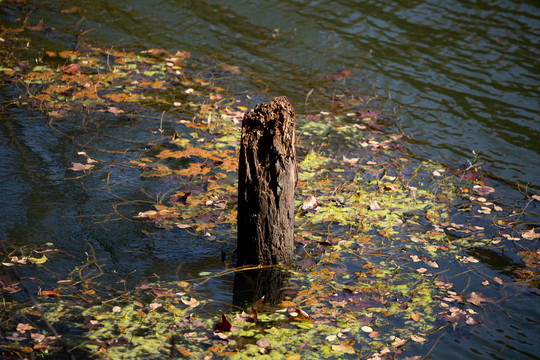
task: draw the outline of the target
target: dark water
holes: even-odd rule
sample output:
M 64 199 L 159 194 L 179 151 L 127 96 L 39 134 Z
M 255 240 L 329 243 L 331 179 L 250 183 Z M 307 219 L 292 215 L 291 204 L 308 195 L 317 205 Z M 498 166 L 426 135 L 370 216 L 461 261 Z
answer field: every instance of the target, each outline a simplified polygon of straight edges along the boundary
M 369 78 L 379 96 L 392 98 L 405 133 L 413 138 L 417 153 L 450 165 L 464 165 L 478 152 L 484 169 L 500 180 L 497 190 L 518 202 L 527 188 L 540 191 L 540 5 L 533 1 L 468 2 L 455 0 L 442 2 L 432 1 L 189 1 L 129 0 L 36 1 L 30 1 L 27 5 L 0 4 L 0 22 L 6 27 L 17 27 L 27 13 L 30 23 L 42 22 L 57 29 L 31 39 L 33 47 L 51 50 L 62 50 L 76 47 L 78 34 L 84 33 L 80 39 L 118 47 L 164 48 L 171 51 L 187 50 L 198 56 L 240 66 L 246 81 L 235 86 L 239 94 L 246 88 L 265 90 L 268 96 L 287 95 L 301 114 L 307 93 L 329 74 L 341 68 L 353 71 L 342 85 L 358 96 L 365 96 L 365 77 Z M 167 280 L 175 279 L 179 271 L 187 279 L 201 272 L 221 269 L 220 250 L 230 250 L 227 246 L 183 237 L 176 231 L 145 233 L 142 225 L 124 220 L 120 215 L 131 216 L 153 202 L 141 190 L 148 185 L 136 169 L 113 167 L 106 172 L 97 172 L 84 179 L 58 180 L 72 174 L 66 171 L 80 149 L 48 126 L 40 114 L 19 110 L 2 114 L 0 129 L 0 220 L 1 237 L 16 246 L 53 242 L 71 254 L 85 254 L 80 239 L 86 239 L 107 263 L 109 276 L 115 281 L 158 276 Z M 517 302 L 513 296 L 489 308 L 489 322 L 475 331 L 441 338 L 433 353 L 434 358 L 501 359 L 538 359 L 540 309 L 537 296 L 524 290 L 511 290 L 524 292 Z M 122 124 L 101 123 L 94 147 L 129 149 L 135 153 L 144 151 L 145 143 L 157 138 L 147 130 L 156 128 L 155 120 L 143 118 Z M 210 282 L 202 291 L 211 298 L 229 301 L 233 279 Z M 484 270 L 496 277 L 511 260 L 490 258 Z M 80 264 L 80 258 L 66 256 L 64 272 Z M 120 199 L 138 200 L 142 202 L 121 204 L 118 214 L 111 210 Z M 85 13 L 63 14 L 59 10 L 80 6 Z M 124 161 L 129 153 L 110 155 L 109 160 Z M 12 89 L 0 89 L 0 98 L 13 97 Z M 107 178 L 114 178 L 119 186 L 108 187 Z M 171 187 L 167 184 L 162 184 L 164 192 Z

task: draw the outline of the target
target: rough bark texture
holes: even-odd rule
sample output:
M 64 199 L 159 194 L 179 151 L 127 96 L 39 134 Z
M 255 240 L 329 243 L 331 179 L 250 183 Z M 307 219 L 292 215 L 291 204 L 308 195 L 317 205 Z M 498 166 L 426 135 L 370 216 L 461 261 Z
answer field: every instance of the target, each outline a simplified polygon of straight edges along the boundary
M 237 258 L 238 265 L 275 264 L 288 261 L 292 258 L 294 247 L 294 190 L 296 185 L 295 134 L 295 112 L 286 97 L 278 97 L 271 101 L 258 105 L 244 116 L 239 161 Z

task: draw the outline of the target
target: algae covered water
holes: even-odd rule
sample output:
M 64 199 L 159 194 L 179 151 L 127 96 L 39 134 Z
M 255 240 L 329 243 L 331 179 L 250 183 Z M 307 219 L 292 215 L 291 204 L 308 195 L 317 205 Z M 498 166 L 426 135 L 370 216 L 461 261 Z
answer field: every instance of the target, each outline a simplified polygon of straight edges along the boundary
M 441 307 L 446 322 L 458 324 L 453 332 L 447 327 L 424 342 L 422 328 L 406 338 L 414 346 L 401 356 L 431 354 L 435 357 L 534 359 L 538 333 L 538 253 L 537 246 L 539 170 L 540 160 L 538 67 L 539 9 L 534 3 L 503 2 L 498 4 L 375 2 L 368 3 L 307 1 L 275 2 L 150 1 L 24 2 L 1 4 L 2 40 L 16 39 L 21 63 L 2 67 L 5 75 L 16 68 L 12 83 L 2 85 L 1 166 L 1 241 L 12 248 L 38 247 L 42 253 L 29 256 L 37 267 L 49 250 L 62 249 L 52 267 L 36 281 L 24 282 L 32 292 L 46 291 L 74 270 L 86 280 L 98 275 L 102 287 L 146 290 L 143 281 L 178 282 L 207 277 L 190 296 L 180 294 L 176 301 L 198 311 L 196 300 L 210 299 L 203 312 L 214 314 L 231 306 L 235 277 L 223 271 L 234 252 L 234 217 L 227 218 L 226 211 L 233 208 L 235 140 L 243 111 L 276 95 L 286 95 L 294 104 L 299 122 L 302 179 L 314 193 L 298 192 L 299 208 L 313 194 L 320 208 L 300 214 L 297 242 L 310 251 L 297 262 L 301 269 L 314 269 L 313 278 L 343 287 L 320 299 L 357 315 L 354 331 L 400 343 L 400 334 L 386 335 L 383 311 L 394 312 L 402 324 L 421 323 L 429 317 L 418 317 L 428 290 L 425 273 L 437 273 L 438 302 L 459 306 Z M 350 354 L 368 342 L 337 334 L 324 335 L 329 354 Z M 310 286 L 293 277 L 289 295 L 307 303 L 326 291 L 322 283 L 312 282 Z M 69 99 L 91 99 L 95 94 L 108 105 L 89 110 L 82 103 L 56 108 L 54 104 Z M 387 280 L 389 295 L 378 297 L 367 284 L 377 278 Z M 452 207 L 423 206 L 417 199 L 428 200 L 424 187 Z M 178 207 L 191 203 L 194 211 L 176 219 L 169 210 L 170 201 Z M 311 317 L 334 321 L 316 302 L 308 309 Z M 447 178 L 453 180 L 459 200 L 444 192 Z M 61 73 L 65 82 L 43 85 L 52 73 Z M 78 289 L 89 302 L 94 290 L 81 283 Z M 359 189 L 382 194 L 380 199 L 365 199 Z M 203 182 L 184 181 L 201 173 L 212 175 Z M 374 154 L 401 150 L 402 156 L 384 158 Z M 26 96 L 35 96 L 32 107 L 19 106 Z M 31 278 L 35 269 L 23 266 L 20 276 Z M 360 312 L 379 308 L 380 319 Z M 388 232 L 399 220 L 404 224 L 399 233 Z M 118 304 L 125 318 L 137 315 Z M 4 279 L 4 293 L 16 287 Z M 383 137 L 361 135 L 368 129 Z M 302 317 L 302 312 L 289 312 L 289 318 Z M 396 205 L 411 199 L 407 210 Z M 478 180 L 476 167 L 488 175 Z M 402 306 L 416 299 L 418 308 Z M 415 284 L 413 295 L 403 283 Z M 88 51 L 70 58 L 78 48 Z M 162 224 L 157 229 L 142 220 Z M 369 300 L 358 295 L 360 290 L 369 294 Z M 5 263 L 18 264 L 10 255 Z M 216 107 L 198 107 L 206 101 Z M 208 160 L 197 166 L 198 156 Z M 261 319 L 277 323 L 283 318 Z M 443 233 L 443 242 L 432 243 Z

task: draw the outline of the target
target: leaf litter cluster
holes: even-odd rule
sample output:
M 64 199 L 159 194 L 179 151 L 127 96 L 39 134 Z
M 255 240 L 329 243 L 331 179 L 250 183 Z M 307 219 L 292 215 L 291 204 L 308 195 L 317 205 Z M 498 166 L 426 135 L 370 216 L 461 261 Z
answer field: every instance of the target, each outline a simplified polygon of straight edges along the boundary
M 266 306 L 262 298 L 244 311 L 204 314 L 205 303 L 213 302 L 195 291 L 208 277 L 173 283 L 144 283 L 131 290 L 117 291 L 98 286 L 103 265 L 94 257 L 57 282 L 57 287 L 23 295 L 25 289 L 17 270 L 32 266 L 39 274 L 54 257 L 54 250 L 45 256 L 44 249 L 2 249 L 2 293 L 6 296 L 1 321 L 8 333 L 0 347 L 14 357 L 32 353 L 46 355 L 62 349 L 70 354 L 81 351 L 99 358 L 142 357 L 246 358 L 259 357 L 292 359 L 327 358 L 418 358 L 430 351 L 423 344 L 436 344 L 437 333 L 456 327 L 477 326 L 482 320 L 479 311 L 486 304 L 497 306 L 494 297 L 509 279 L 537 289 L 540 253 L 536 245 L 540 230 L 520 225 L 519 217 L 540 200 L 539 196 L 528 194 L 526 206 L 517 209 L 496 196 L 497 191 L 483 180 L 479 164 L 453 168 L 418 158 L 408 150 L 403 135 L 390 126 L 378 99 L 342 93 L 331 101 L 319 101 L 319 110 L 299 116 L 297 154 L 299 174 L 296 202 L 296 257 L 292 266 L 282 269 L 290 275 L 283 302 Z M 218 78 L 239 76 L 237 67 L 220 65 L 202 77 L 189 62 L 189 53 L 151 49 L 136 53 L 87 46 L 81 51 L 45 52 L 47 61 L 41 64 L 7 62 L 1 69 L 3 80 L 18 85 L 24 95 L 13 105 L 38 109 L 49 115 L 51 127 L 64 134 L 54 123 L 75 112 L 103 113 L 113 121 L 121 117 L 137 116 L 143 106 L 176 113 L 174 135 L 149 143 L 147 150 L 125 164 L 139 169 L 142 177 L 163 179 L 171 188 L 131 217 L 165 229 L 175 227 L 197 236 L 234 244 L 236 215 L 236 172 L 241 119 L 248 108 L 218 84 Z M 480 248 L 502 249 L 510 244 L 519 249 L 514 253 L 523 262 L 503 279 L 482 274 L 474 265 L 482 261 Z M 490 297 L 479 291 L 456 290 L 449 274 L 457 271 L 476 272 Z M 86 163 L 75 161 L 69 170 L 87 175 L 107 165 L 96 155 L 81 151 Z M 338 77 L 327 76 L 326 81 L 340 83 L 351 74 L 341 71 Z M 77 329 L 80 335 L 55 334 L 55 328 Z M 208 275 L 215 277 L 242 271 L 225 265 L 222 273 Z M 162 123 L 156 133 L 163 134 Z

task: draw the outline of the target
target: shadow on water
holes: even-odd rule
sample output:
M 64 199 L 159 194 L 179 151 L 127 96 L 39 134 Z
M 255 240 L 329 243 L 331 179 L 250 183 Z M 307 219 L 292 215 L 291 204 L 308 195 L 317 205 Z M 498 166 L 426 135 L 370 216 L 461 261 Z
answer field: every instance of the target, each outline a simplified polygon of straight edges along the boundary
M 427 155 L 464 165 L 472 156 L 470 150 L 480 150 L 486 168 L 503 180 L 498 191 L 507 203 L 520 198 L 516 183 L 529 183 L 533 189 L 539 189 L 538 67 L 538 4 L 508 1 L 495 5 L 425 2 L 417 3 L 380 1 L 361 8 L 353 2 L 328 3 L 307 1 L 256 3 L 169 2 L 81 1 L 84 12 L 60 16 L 59 4 L 31 4 L 20 12 L 6 3 L 0 12 L 3 26 L 18 27 L 16 20 L 30 12 L 30 23 L 42 19 L 56 31 L 44 30 L 28 37 L 35 46 L 64 49 L 75 44 L 72 25 L 86 37 L 98 42 L 189 50 L 240 66 L 244 72 L 258 74 L 232 86 L 244 91 L 252 83 L 268 89 L 268 95 L 288 95 L 301 109 L 312 86 L 339 68 L 350 68 L 367 74 L 374 72 L 379 88 L 390 92 L 402 106 L 403 126 Z M 216 234 L 219 243 L 177 229 L 164 231 L 133 220 L 133 215 L 156 204 L 155 195 L 165 193 L 178 184 L 142 177 L 139 169 L 121 166 L 149 149 L 148 144 L 173 136 L 174 130 L 187 131 L 165 115 L 165 133 L 157 132 L 161 113 L 137 109 L 138 117 L 120 116 L 112 118 L 96 113 L 75 112 L 57 125 L 67 137 L 54 130 L 40 113 L 9 108 L 1 114 L 0 133 L 0 228 L 1 238 L 15 248 L 53 243 L 65 252 L 49 271 L 63 275 L 80 265 L 89 250 L 87 240 L 95 250 L 98 258 L 105 264 L 105 284 L 135 286 L 142 278 L 169 281 L 188 280 L 223 270 L 221 251 L 231 252 L 235 245 L 229 235 Z M 509 282 L 485 293 L 499 300 L 487 304 L 484 312 L 486 323 L 474 329 L 460 328 L 441 337 L 434 355 L 440 357 L 501 359 L 516 356 L 538 360 L 538 294 L 522 283 L 509 283 L 525 277 L 523 259 L 501 248 L 467 246 L 465 237 L 449 235 L 453 241 L 464 241 L 466 252 L 480 261 L 481 276 L 469 276 L 472 271 L 452 266 L 449 277 L 455 281 L 458 292 L 482 288 L 481 282 L 502 276 Z M 280 303 L 288 280 L 286 272 L 275 269 L 241 272 L 207 281 L 196 291 L 219 302 L 245 308 L 263 296 L 268 304 Z M 84 160 L 81 149 L 100 155 L 98 171 L 82 174 L 69 171 L 72 162 Z M 422 214 L 406 214 L 419 220 L 410 230 L 422 235 L 432 227 Z M 0 89 L 2 99 L 17 99 L 17 91 L 5 86 Z M 538 208 L 532 203 L 528 222 L 536 227 Z M 515 200 L 517 214 L 524 208 L 524 200 Z M 342 81 L 354 89 L 356 79 Z M 55 275 L 41 280 L 55 282 Z
M 271 306 L 277 305 L 283 301 L 285 296 L 285 292 L 284 288 L 288 285 L 288 273 L 282 269 L 276 268 L 265 268 L 259 269 L 236 272 L 234 280 L 233 295 L 233 305 L 242 309 L 247 309 L 254 303 L 264 297 L 264 303 Z

